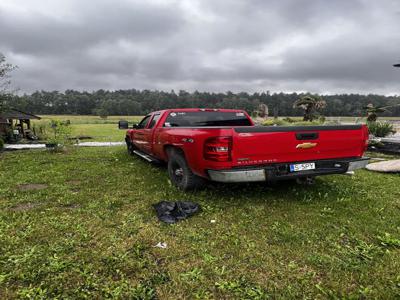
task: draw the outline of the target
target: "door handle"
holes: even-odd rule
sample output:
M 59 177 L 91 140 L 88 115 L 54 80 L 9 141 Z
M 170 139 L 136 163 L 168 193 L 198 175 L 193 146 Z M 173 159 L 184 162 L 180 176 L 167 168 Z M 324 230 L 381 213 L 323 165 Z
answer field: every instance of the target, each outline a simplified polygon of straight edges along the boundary
M 319 133 L 317 132 L 307 132 L 305 133 L 296 133 L 296 139 L 299 140 L 314 140 L 318 139 L 319 135 Z

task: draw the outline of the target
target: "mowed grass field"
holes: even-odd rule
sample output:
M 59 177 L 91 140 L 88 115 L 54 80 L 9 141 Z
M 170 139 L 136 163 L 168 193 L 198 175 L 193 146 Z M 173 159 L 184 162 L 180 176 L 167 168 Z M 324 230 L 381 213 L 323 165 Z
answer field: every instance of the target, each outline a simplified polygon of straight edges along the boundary
M 124 141 L 126 130 L 118 130 L 118 120 L 125 120 L 129 121 L 129 124 L 137 123 L 144 117 L 140 116 L 110 116 L 105 119 L 103 119 L 97 116 L 86 116 L 64 115 L 42 115 L 40 120 L 33 123 L 34 124 L 49 124 L 53 120 L 70 121 L 72 130 L 71 135 L 73 137 L 90 137 L 92 138 L 84 141 L 97 141 L 104 142 L 109 141 L 111 142 Z
M 165 166 L 154 166 L 136 157 L 129 156 L 123 146 L 107 148 L 68 148 L 65 152 L 57 153 L 40 150 L 0 153 L 0 299 L 97 299 L 101 298 L 120 299 L 335 299 L 394 299 L 400 296 L 400 174 L 382 174 L 361 170 L 351 177 L 338 175 L 317 178 L 315 186 L 304 186 L 285 181 L 272 186 L 264 183 L 248 184 L 209 184 L 205 190 L 192 193 L 181 192 L 170 184 Z M 193 217 L 173 225 L 159 223 L 152 205 L 162 200 L 185 200 L 200 203 L 202 211 Z M 105 124 L 80 124 L 91 132 L 100 132 Z M 155 247 L 160 242 L 168 244 L 166 249 Z M 115 128 L 110 135 L 115 137 L 122 132 Z

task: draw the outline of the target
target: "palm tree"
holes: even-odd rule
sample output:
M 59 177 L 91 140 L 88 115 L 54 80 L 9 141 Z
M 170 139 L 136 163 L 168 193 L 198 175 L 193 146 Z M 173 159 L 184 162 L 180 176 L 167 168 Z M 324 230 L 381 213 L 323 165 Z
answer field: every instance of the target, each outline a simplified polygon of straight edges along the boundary
M 368 104 L 368 105 L 364 107 L 367 113 L 367 122 L 376 122 L 376 121 L 378 117 L 378 113 L 382 113 L 388 111 L 387 108 L 398 106 L 400 105 L 400 104 L 391 105 L 387 106 L 376 106 L 376 107 L 371 103 Z
M 376 121 L 378 117 L 377 113 L 382 113 L 386 111 L 386 107 L 378 106 L 375 107 L 372 103 L 369 103 L 364 109 L 366 110 L 367 114 L 367 122 L 376 122 Z
M 306 121 L 313 121 L 318 115 L 316 112 L 317 110 L 322 109 L 326 107 L 326 103 L 323 99 L 318 96 L 316 96 L 306 95 L 295 101 L 293 107 L 296 108 L 302 108 L 304 111 L 304 115 L 303 120 Z

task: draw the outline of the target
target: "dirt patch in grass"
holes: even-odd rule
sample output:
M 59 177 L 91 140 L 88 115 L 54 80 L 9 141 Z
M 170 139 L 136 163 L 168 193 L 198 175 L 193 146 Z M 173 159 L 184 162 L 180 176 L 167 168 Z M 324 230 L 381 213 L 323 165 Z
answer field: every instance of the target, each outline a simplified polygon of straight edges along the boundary
M 46 184 L 21 184 L 20 186 L 19 184 L 17 188 L 21 191 L 24 191 L 39 190 L 45 189 L 49 186 Z
M 43 205 L 40 203 L 35 203 L 27 202 L 29 203 L 24 203 L 18 204 L 10 208 L 10 210 L 15 211 L 26 211 L 34 209 L 39 207 Z
M 82 182 L 79 180 L 70 180 L 66 182 L 67 184 L 72 185 L 78 185 Z
M 65 182 L 69 185 L 70 185 L 70 190 L 74 193 L 78 193 L 80 192 L 80 188 L 77 186 L 81 184 L 81 181 L 79 180 L 70 180 Z
M 81 208 L 81 205 L 76 203 L 71 203 L 69 204 L 65 204 L 60 206 L 61 208 L 66 209 L 76 209 Z

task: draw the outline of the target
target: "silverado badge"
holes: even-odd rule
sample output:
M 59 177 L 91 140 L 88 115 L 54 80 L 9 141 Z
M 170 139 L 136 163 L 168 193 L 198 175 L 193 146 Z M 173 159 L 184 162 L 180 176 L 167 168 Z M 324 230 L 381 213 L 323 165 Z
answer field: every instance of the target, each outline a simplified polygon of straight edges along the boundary
M 317 144 L 318 143 L 314 143 L 306 142 L 307 143 L 298 144 L 296 147 L 296 149 L 307 149 L 315 147 Z

